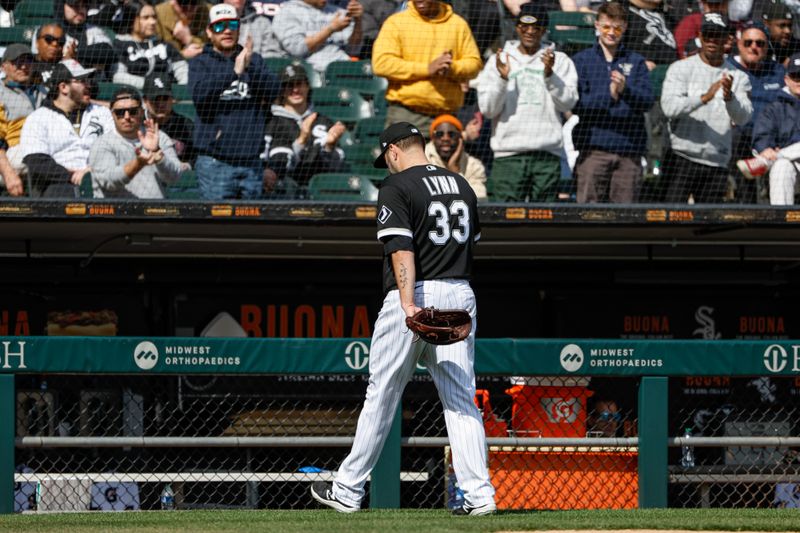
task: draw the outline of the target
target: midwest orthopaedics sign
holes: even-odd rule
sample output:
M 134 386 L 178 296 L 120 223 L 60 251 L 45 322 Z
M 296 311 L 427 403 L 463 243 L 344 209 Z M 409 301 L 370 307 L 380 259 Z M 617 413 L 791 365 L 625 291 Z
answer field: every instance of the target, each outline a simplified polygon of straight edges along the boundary
M 370 354 L 370 340 L 361 338 L 209 338 L 61 337 L 31 336 L 27 337 L 0 337 L 0 373 L 89 373 L 104 374 L 144 372 L 154 374 L 188 373 L 339 374 L 367 373 Z M 484 375 L 553 375 L 705 376 L 800 375 L 800 340 L 667 340 L 581 339 L 490 339 L 476 340 L 475 372 Z
M 133 352 L 134 362 L 141 370 L 150 370 L 156 367 L 159 360 L 163 357 L 163 364 L 167 366 L 212 367 L 228 366 L 226 367 L 238 367 L 241 363 L 241 358 L 236 355 L 221 355 L 215 352 L 213 347 L 209 345 L 179 344 L 167 344 L 160 349 L 151 341 L 142 341 L 135 348 Z

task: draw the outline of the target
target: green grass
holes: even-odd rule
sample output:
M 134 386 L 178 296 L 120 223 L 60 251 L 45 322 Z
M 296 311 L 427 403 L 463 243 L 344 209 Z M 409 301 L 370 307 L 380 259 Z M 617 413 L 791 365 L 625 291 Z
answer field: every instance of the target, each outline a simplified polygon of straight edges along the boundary
M 361 533 L 366 532 L 409 532 L 418 533 L 523 531 L 551 529 L 678 529 L 744 531 L 800 531 L 800 509 L 654 509 L 647 510 L 614 511 L 608 510 L 582 511 L 503 512 L 487 517 L 453 517 L 443 510 L 383 510 L 344 515 L 328 510 L 300 511 L 219 511 L 92 513 L 0 516 L 0 531 L 66 532 L 184 532 L 265 531 L 281 533 L 304 532 L 326 533 L 331 532 Z

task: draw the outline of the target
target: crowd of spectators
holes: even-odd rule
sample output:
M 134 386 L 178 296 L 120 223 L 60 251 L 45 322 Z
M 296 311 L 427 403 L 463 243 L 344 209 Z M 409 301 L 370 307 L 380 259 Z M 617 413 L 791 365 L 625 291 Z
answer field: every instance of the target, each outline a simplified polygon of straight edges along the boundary
M 427 133 L 429 160 L 465 175 L 482 201 L 530 201 L 719 203 L 724 202 L 794 204 L 800 159 L 800 0 L 624 0 L 620 1 L 416 0 L 228 0 L 215 6 L 200 0 L 167 0 L 154 5 L 144 0 L 53 0 L 53 20 L 38 22 L 29 43 L 8 44 L 3 52 L 0 91 L 0 171 L 5 195 L 75 197 L 90 179 L 94 197 L 164 198 L 183 172 L 196 176 L 200 199 L 307 199 L 315 174 L 356 171 L 348 146 L 375 143 L 375 138 L 354 136 L 360 121 L 341 121 L 314 107 L 314 80 L 324 80 L 331 64 L 359 60 L 388 83 L 384 93 L 366 95 L 366 106 L 386 124 L 408 120 Z M 552 36 L 551 14 L 562 10 L 583 13 L 593 22 L 594 42 L 559 41 Z M 173 93 L 182 85 L 192 108 L 187 115 L 175 111 Z M 98 85 L 116 83 L 114 95 L 99 96 Z M 569 31 L 576 19 L 558 28 Z

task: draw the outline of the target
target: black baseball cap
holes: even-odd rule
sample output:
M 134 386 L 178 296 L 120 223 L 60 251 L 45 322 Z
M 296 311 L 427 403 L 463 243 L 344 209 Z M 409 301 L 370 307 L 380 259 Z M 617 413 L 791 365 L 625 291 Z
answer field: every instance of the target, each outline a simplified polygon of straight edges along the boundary
M 549 17 L 548 12 L 542 4 L 535 2 L 528 2 L 520 6 L 520 11 L 517 20 L 517 24 L 533 25 L 545 27 L 548 27 Z
M 24 44 L 15 43 L 7 46 L 4 53 L 2 57 L 2 61 L 5 62 L 9 61 L 12 62 L 23 56 L 29 56 L 34 57 L 30 47 Z
M 786 68 L 786 73 L 790 75 L 800 73 L 800 53 L 795 53 L 789 58 L 787 67 Z
M 776 20 L 782 20 L 786 19 L 791 20 L 793 19 L 792 11 L 784 4 L 782 0 L 769 0 L 763 5 L 761 17 L 765 21 Z
M 418 128 L 409 122 L 399 122 L 391 125 L 382 132 L 379 137 L 381 151 L 379 155 L 375 160 L 373 164 L 374 168 L 387 168 L 384 156 L 390 144 L 393 144 L 405 138 L 416 135 L 420 137 L 424 144 L 424 136 Z
M 51 88 L 57 88 L 60 83 L 68 83 L 74 80 L 86 79 L 95 72 L 95 68 L 86 68 L 81 65 L 75 59 L 66 59 L 55 65 L 52 71 L 50 78 L 48 82 Z M 50 94 L 54 94 L 58 91 L 54 91 Z
M 307 82 L 309 81 L 307 73 L 304 67 L 298 63 L 289 63 L 281 70 L 280 77 L 280 81 L 281 85 L 286 85 L 294 82 L 303 81 Z
M 731 34 L 731 27 L 728 19 L 726 15 L 719 13 L 705 13 L 702 18 L 701 31 L 701 35 L 706 35 Z
M 153 72 L 147 75 L 144 82 L 143 91 L 143 96 L 151 101 L 159 96 L 172 95 L 172 81 L 169 74 Z

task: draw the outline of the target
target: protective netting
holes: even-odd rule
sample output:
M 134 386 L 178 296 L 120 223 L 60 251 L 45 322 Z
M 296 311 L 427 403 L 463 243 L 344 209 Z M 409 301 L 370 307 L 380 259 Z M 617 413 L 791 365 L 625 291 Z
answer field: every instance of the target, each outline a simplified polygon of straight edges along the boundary
M 57 153 L 54 141 L 63 117 L 38 111 L 42 98 L 23 105 L 6 92 L 0 100 L 6 111 L 8 156 L 19 176 L 10 178 L 11 195 L 204 199 L 309 199 L 323 201 L 374 201 L 384 174 L 371 165 L 380 152 L 377 136 L 386 123 L 405 119 L 416 123 L 429 141 L 430 160 L 465 174 L 480 198 L 491 201 L 793 204 L 798 160 L 796 114 L 800 69 L 789 64 L 800 36 L 796 1 L 710 2 L 703 9 L 698 2 L 625 0 L 622 4 L 566 0 L 522 5 L 516 1 L 393 2 L 329 0 L 324 7 L 300 0 L 229 1 L 240 24 L 228 25 L 229 14 L 210 27 L 208 8 L 189 1 L 126 9 L 108 1 L 72 2 L 68 7 L 52 0 L 23 0 L 0 20 L 0 45 L 35 44 L 32 83 L 47 82 L 58 59 L 73 58 L 94 71 L 70 70 L 85 83 L 98 107 L 84 109 L 86 125 L 73 124 L 83 143 L 73 161 Z M 168 138 L 139 140 L 134 132 L 145 117 L 154 118 Z M 144 93 L 144 100 L 119 99 L 119 90 L 129 85 Z M 237 64 L 236 40 L 255 51 Z M 17 79 L 17 57 L 15 52 L 6 77 Z M 76 12 L 90 23 L 90 28 L 75 26 Z M 31 154 L 45 154 L 53 160 L 29 159 Z M 32 123 L 19 135 L 21 119 Z
M 101 376 L 48 375 L 46 383 L 31 376 L 17 376 L 16 462 L 15 509 L 87 509 L 159 509 L 167 486 L 177 508 L 243 508 L 304 509 L 316 506 L 307 494 L 311 480 L 330 480 L 348 450 L 366 387 L 365 378 L 350 376 Z M 625 439 L 637 436 L 636 378 L 613 378 L 479 377 L 477 397 L 489 442 L 489 469 L 500 509 L 539 509 L 634 508 L 638 503 L 637 449 Z M 672 378 L 670 392 L 669 436 L 683 436 L 687 426 L 694 436 L 799 436 L 797 402 L 800 386 L 796 378 Z M 670 449 L 669 505 L 676 507 L 771 507 L 795 489 L 799 469 L 795 452 L 777 447 L 721 446 Z M 414 439 L 403 446 L 401 457 L 401 506 L 408 508 L 458 507 L 463 497 L 453 474 L 443 415 L 435 388 L 426 376 L 418 376 L 407 386 L 402 405 L 401 437 Z M 220 445 L 207 439 L 215 437 L 279 437 L 285 440 L 251 446 Z M 193 437 L 176 445 L 139 447 L 131 438 Z M 72 443 L 40 446 L 19 441 L 19 437 L 72 437 Z M 575 444 L 537 445 L 537 438 L 575 438 Z M 128 442 L 97 444 L 96 437 L 129 438 Z M 522 444 L 494 440 L 507 437 L 532 438 Z

